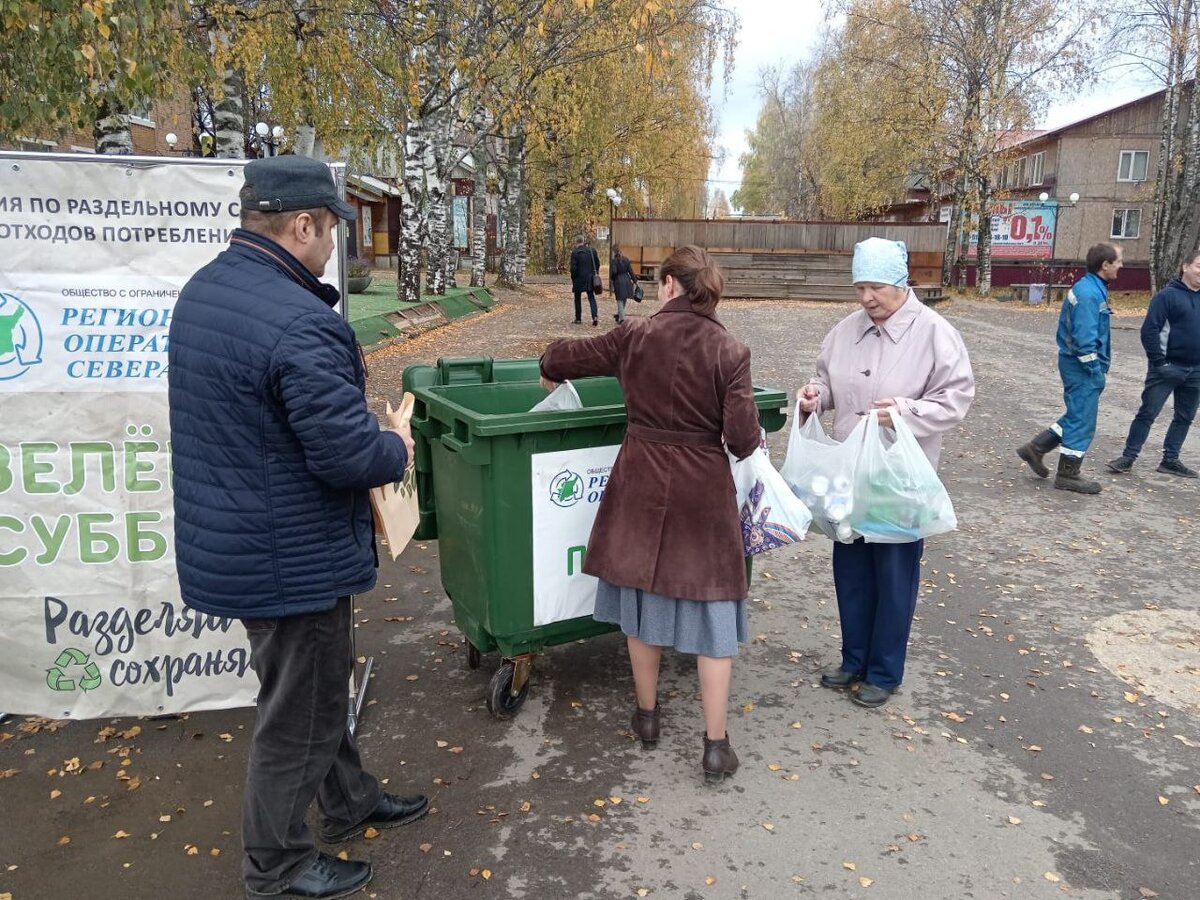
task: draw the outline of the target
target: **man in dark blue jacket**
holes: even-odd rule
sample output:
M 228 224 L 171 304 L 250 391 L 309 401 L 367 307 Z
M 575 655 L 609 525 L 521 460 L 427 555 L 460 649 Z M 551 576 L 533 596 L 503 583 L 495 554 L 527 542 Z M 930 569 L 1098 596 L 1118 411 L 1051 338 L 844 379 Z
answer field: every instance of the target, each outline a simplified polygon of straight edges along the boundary
M 349 840 L 370 826 L 387 827 L 415 820 L 427 811 L 426 797 L 399 798 L 383 792 L 377 779 L 363 771 L 348 719 L 352 613 L 350 595 L 374 588 L 377 563 L 368 488 L 401 479 L 413 449 L 407 426 L 383 432 L 365 402 L 365 374 L 352 329 L 335 310 L 339 291 L 320 281 L 333 248 L 337 219 L 354 220 L 355 210 L 339 198 L 328 167 L 316 160 L 287 156 L 251 161 L 244 169 L 240 227 L 223 253 L 193 276 L 180 293 L 170 326 L 169 383 L 177 568 L 183 602 L 201 612 L 243 620 L 260 686 L 244 799 L 244 876 L 247 896 L 329 898 L 352 892 L 371 880 L 371 865 L 319 853 L 304 819 L 315 797 L 326 820 L 320 837 L 328 843 Z
M 1197 477 L 1197 472 L 1182 463 L 1179 456 L 1200 402 L 1200 249 L 1186 255 L 1179 279 L 1173 280 L 1153 297 L 1141 329 L 1141 340 L 1148 359 L 1148 369 L 1139 409 L 1131 425 L 1122 455 L 1108 463 L 1108 470 L 1117 473 L 1128 473 L 1144 445 L 1152 426 L 1169 396 L 1174 395 L 1174 414 L 1165 438 L 1162 457 L 1157 472 L 1192 478 Z
M 1116 278 L 1123 263 L 1121 249 L 1107 242 L 1090 247 L 1086 257 L 1087 273 L 1072 286 L 1063 302 L 1057 332 L 1058 366 L 1063 385 L 1065 412 L 1057 421 L 1016 451 L 1038 476 L 1045 478 L 1050 474 L 1043 461 L 1045 454 L 1062 444 L 1053 487 L 1084 494 L 1098 494 L 1102 485 L 1080 476 L 1083 459 L 1095 434 L 1100 397 L 1104 389 L 1111 360 L 1110 327 L 1111 312 L 1108 303 L 1108 284 Z

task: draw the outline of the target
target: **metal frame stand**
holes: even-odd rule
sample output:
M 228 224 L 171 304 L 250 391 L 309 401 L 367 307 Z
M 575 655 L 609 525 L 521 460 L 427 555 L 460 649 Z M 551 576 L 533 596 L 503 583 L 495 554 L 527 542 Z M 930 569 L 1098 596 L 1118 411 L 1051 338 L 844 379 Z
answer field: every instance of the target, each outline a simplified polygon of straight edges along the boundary
M 355 678 L 358 666 L 355 645 L 354 594 L 350 596 L 351 607 L 350 642 L 351 672 L 349 682 L 349 698 L 348 729 L 350 734 L 354 735 L 365 701 L 369 680 L 374 664 L 374 656 L 367 657 L 360 680 Z

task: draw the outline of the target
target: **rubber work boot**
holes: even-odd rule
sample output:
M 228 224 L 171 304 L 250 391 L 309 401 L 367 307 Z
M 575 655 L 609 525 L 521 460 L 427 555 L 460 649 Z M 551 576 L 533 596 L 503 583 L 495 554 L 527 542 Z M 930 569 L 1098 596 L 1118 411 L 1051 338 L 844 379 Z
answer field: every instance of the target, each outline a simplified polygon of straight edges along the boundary
M 1042 478 L 1048 477 L 1050 473 L 1048 468 L 1043 461 L 1043 457 L 1061 443 L 1061 439 L 1057 433 L 1050 429 L 1045 429 L 1030 441 L 1017 449 L 1017 455 L 1028 464 L 1035 474 Z
M 654 710 L 646 710 L 636 707 L 632 722 L 632 729 L 636 737 L 641 740 L 643 749 L 654 749 L 657 745 L 660 733 L 660 724 L 659 707 L 656 703 Z
M 706 783 L 720 783 L 725 777 L 734 775 L 739 767 L 739 759 L 730 745 L 728 734 L 723 738 L 715 741 L 704 736 L 704 749 L 702 764 Z
M 1084 457 L 1060 455 L 1054 484 L 1054 488 L 1085 494 L 1097 494 L 1101 492 L 1101 487 L 1100 483 L 1082 478 L 1079 475 Z

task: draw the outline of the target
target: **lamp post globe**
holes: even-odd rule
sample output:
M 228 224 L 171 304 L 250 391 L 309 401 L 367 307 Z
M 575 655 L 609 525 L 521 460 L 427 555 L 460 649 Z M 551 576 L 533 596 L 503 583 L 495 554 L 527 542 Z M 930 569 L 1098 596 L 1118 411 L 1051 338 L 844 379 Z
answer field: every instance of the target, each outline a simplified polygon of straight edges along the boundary
M 1072 204 L 1076 204 L 1080 198 L 1080 194 L 1076 192 L 1072 192 L 1069 196 L 1069 199 Z
M 1049 194 L 1044 191 L 1039 194 L 1039 199 L 1043 204 L 1049 200 Z

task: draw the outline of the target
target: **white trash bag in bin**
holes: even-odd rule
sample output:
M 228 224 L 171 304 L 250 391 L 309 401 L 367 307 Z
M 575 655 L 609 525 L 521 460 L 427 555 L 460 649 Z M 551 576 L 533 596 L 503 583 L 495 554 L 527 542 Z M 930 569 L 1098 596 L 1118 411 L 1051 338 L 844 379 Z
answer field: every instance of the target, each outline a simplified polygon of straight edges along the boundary
M 578 393 L 570 381 L 563 381 L 542 400 L 533 407 L 529 412 L 558 411 L 568 411 L 582 409 L 583 405 Z
M 811 516 L 808 510 L 800 503 L 771 462 L 766 447 L 761 447 L 744 460 L 738 460 L 730 455 L 731 469 L 735 487 L 745 555 L 750 556 L 802 541 L 810 525 Z
M 786 456 L 781 473 L 788 486 L 812 513 L 812 528 L 833 540 L 848 543 L 859 537 L 851 525 L 851 518 L 855 508 L 854 487 L 855 472 L 866 423 L 861 421 L 844 442 L 838 442 L 826 433 L 816 414 L 809 415 L 803 425 L 799 424 L 799 412 L 795 410 Z

